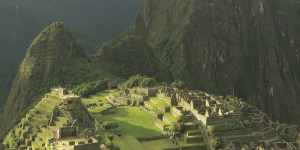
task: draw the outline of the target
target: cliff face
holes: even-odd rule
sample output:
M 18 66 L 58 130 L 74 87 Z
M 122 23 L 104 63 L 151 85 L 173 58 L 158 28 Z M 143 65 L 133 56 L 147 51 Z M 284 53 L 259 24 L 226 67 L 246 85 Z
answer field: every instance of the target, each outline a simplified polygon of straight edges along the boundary
M 28 50 L 25 58 L 20 66 L 9 95 L 3 115 L 0 122 L 0 137 L 4 135 L 26 112 L 28 110 L 36 104 L 43 94 L 49 91 L 52 86 L 68 86 L 75 85 L 100 76 L 99 72 L 94 65 L 95 64 L 90 63 L 90 59 L 83 49 L 75 40 L 72 36 L 71 32 L 64 28 L 64 24 L 55 22 L 41 32 L 39 36 L 35 38 Z
M 248 102 L 258 107 L 275 119 L 286 122 L 299 124 L 300 117 L 299 104 L 300 94 L 300 36 L 299 31 L 300 23 L 299 8 L 299 3 L 292 0 L 250 0 L 246 1 L 242 0 L 207 0 L 203 1 L 193 0 L 146 0 L 131 29 L 129 30 L 128 35 L 141 36 L 154 52 L 156 58 L 170 69 L 175 79 L 179 79 L 185 81 L 188 87 L 192 89 L 199 89 L 213 93 L 220 94 L 229 94 L 244 98 Z

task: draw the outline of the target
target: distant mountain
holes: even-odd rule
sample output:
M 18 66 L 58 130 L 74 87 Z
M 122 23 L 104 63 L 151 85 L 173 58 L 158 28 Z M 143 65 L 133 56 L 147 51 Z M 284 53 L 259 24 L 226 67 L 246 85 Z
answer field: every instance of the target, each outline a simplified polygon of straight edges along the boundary
M 41 1 L 37 0 L 1 0 L 0 3 L 0 70 L 0 106 L 3 106 L 6 100 L 12 83 L 19 66 L 19 65 L 24 57 L 28 47 L 32 41 L 40 32 L 44 28 L 54 21 L 60 21 L 64 22 L 66 26 L 74 32 L 74 36 L 89 53 L 95 53 L 102 44 L 102 43 L 110 40 L 115 37 L 120 33 L 126 30 L 132 23 L 136 14 L 140 8 L 143 0 L 112 0 L 87 0 L 83 1 L 79 0 L 45 0 Z
M 174 79 L 183 80 L 186 84 L 188 88 L 201 90 L 223 95 L 235 95 L 258 107 L 274 119 L 282 122 L 295 123 L 300 124 L 300 102 L 299 104 L 300 95 L 300 4 L 292 0 L 266 0 L 262 1 L 252 0 L 218 0 L 210 1 L 188 0 L 146 0 L 135 21 L 130 30 L 119 37 L 117 41 L 133 36 L 144 40 L 138 43 L 145 43 L 145 48 L 137 47 L 137 49 L 150 49 L 158 60 L 170 70 Z M 109 45 L 113 48 L 118 42 L 114 41 Z M 136 41 L 132 41 L 133 42 L 126 45 L 136 45 Z

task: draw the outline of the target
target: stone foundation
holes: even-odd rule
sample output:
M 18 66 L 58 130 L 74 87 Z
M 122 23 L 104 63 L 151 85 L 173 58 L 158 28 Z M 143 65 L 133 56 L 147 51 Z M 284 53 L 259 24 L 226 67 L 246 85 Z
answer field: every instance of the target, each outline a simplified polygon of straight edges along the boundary
M 74 146 L 74 150 L 100 150 L 100 144 L 98 143 L 92 143 L 88 144 L 84 144 L 80 145 L 82 144 L 76 145 Z

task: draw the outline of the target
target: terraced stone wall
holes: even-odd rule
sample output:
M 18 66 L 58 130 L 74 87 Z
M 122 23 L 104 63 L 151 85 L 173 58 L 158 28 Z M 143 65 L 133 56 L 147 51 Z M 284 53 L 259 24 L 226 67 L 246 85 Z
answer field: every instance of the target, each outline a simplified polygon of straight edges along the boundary
M 72 136 L 76 136 L 77 131 L 76 127 L 63 127 L 59 129 L 58 132 L 58 139 L 60 139 L 66 137 Z
M 74 150 L 100 150 L 100 146 L 99 143 L 90 143 L 90 144 L 76 145 L 74 146 Z
M 156 95 L 158 91 L 158 89 L 154 88 L 134 88 L 130 90 L 130 93 L 135 93 L 135 92 L 139 94 L 146 95 L 144 96 L 152 97 L 156 96 Z

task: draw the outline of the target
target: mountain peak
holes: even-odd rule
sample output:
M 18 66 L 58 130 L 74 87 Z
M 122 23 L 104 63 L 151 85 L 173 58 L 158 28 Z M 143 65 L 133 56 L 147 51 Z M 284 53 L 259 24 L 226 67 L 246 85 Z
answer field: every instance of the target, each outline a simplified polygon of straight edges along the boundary
M 25 58 L 21 64 L 11 89 L 6 105 L 3 117 L 0 126 L 0 131 L 4 131 L 4 128 L 9 128 L 13 124 L 17 122 L 20 118 L 32 104 L 40 98 L 37 96 L 48 91 L 50 87 L 57 85 L 75 84 L 82 80 L 88 78 L 71 69 L 77 68 L 78 70 L 87 69 L 86 73 L 90 71 L 87 66 L 92 66 L 88 62 L 89 57 L 85 52 L 85 51 L 77 42 L 73 37 L 71 32 L 65 28 L 63 23 L 55 22 L 43 30 L 33 41 L 28 50 Z M 5 132 L 0 132 L 0 138 L 4 133 Z M 17 118 L 13 120 L 7 118 Z M 80 64 L 81 66 L 75 65 Z
M 30 57 L 49 56 L 45 58 L 51 57 L 51 59 L 54 59 L 60 61 L 64 61 L 72 56 L 87 56 L 84 50 L 77 42 L 73 37 L 71 32 L 67 29 L 65 28 L 63 23 L 59 22 L 54 22 L 49 26 L 42 31 L 34 40 L 33 42 L 29 48 L 26 57 Z

